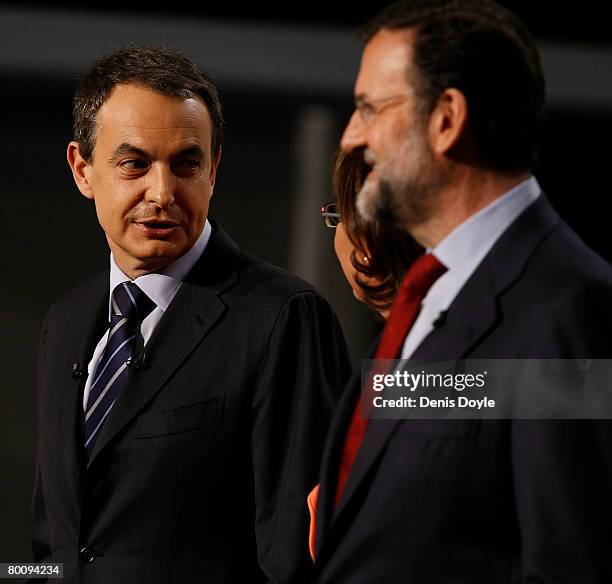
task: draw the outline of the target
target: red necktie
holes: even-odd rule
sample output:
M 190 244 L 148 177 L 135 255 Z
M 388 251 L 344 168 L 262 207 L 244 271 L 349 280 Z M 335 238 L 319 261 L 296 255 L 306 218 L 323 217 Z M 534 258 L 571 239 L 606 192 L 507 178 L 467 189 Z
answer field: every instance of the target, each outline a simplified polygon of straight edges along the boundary
M 398 292 L 385 326 L 381 340 L 375 355 L 375 359 L 394 359 L 398 358 L 407 335 L 419 313 L 423 299 L 432 285 L 447 269 L 433 254 L 424 254 L 413 263 L 406 275 Z M 335 502 L 335 508 L 338 505 L 367 428 L 368 418 L 361 415 L 361 397 L 357 403 L 345 440 L 339 471 Z

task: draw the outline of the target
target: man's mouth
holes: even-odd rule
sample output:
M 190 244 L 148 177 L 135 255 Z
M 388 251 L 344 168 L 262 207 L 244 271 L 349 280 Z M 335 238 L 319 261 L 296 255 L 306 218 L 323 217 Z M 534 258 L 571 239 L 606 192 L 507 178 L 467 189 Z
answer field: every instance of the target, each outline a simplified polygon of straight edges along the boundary
M 180 223 L 176 221 L 168 219 L 159 219 L 146 220 L 141 220 L 134 223 L 141 229 L 146 236 L 161 238 L 171 235 L 175 230 L 179 228 Z
M 375 167 L 376 163 L 372 155 L 367 151 L 366 151 L 364 155 L 365 175 L 365 180 L 372 177 L 376 174 L 376 169 Z
M 158 228 L 160 229 L 173 227 L 177 225 L 177 223 L 169 221 L 141 221 L 140 223 L 152 228 Z
M 365 179 L 366 180 L 370 179 L 371 180 L 376 174 L 376 170 L 374 165 L 368 165 L 366 169 L 367 173 Z

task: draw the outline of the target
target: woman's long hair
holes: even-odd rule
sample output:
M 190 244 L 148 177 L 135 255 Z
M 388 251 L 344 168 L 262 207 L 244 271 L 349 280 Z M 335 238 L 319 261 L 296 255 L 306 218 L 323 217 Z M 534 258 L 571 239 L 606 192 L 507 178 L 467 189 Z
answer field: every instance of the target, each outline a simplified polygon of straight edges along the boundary
M 391 306 L 407 270 L 423 250 L 406 232 L 377 222 L 367 221 L 360 216 L 355 205 L 356 197 L 362 186 L 368 171 L 361 150 L 346 154 L 338 149 L 333 159 L 332 184 L 343 226 L 349 239 L 355 248 L 351 255 L 351 262 L 356 271 L 356 281 L 362 290 L 366 304 L 378 312 L 387 311 Z M 377 283 L 366 283 L 363 277 L 375 279 Z

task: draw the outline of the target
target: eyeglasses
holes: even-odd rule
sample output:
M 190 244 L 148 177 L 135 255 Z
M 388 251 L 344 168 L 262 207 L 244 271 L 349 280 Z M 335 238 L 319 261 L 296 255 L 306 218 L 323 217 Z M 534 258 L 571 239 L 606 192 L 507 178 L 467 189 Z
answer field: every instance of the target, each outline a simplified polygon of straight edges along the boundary
M 367 100 L 362 98 L 357 98 L 355 105 L 355 109 L 358 113 L 364 125 L 369 125 L 375 117 L 384 111 L 390 108 L 400 104 L 411 96 L 408 94 L 398 94 L 371 100 Z
M 336 202 L 329 202 L 322 206 L 320 212 L 325 222 L 325 225 L 329 228 L 336 228 L 341 221 L 341 216 L 338 210 Z

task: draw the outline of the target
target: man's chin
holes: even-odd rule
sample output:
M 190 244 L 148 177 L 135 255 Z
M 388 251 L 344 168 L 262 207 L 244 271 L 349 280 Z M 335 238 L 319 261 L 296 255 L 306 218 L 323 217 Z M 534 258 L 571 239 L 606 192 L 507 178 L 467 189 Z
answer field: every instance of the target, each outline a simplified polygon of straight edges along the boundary
M 393 209 L 393 194 L 389 185 L 383 181 L 379 181 L 375 182 L 366 180 L 356 198 L 356 207 L 360 215 L 367 221 L 374 221 L 391 225 L 396 225 L 398 221 Z
M 172 245 L 167 242 L 156 242 L 158 245 L 151 245 L 147 246 L 147 249 L 143 250 L 140 259 L 142 263 L 152 266 L 156 266 L 156 269 L 160 269 L 172 263 L 184 254 L 186 250 L 181 246 Z
M 379 205 L 378 201 L 379 195 L 378 190 L 378 186 L 374 184 L 370 180 L 366 180 L 363 185 L 356 198 L 356 207 L 361 217 L 367 221 L 376 221 L 377 209 Z
M 145 242 L 140 241 L 128 246 L 111 246 L 116 261 L 122 271 L 131 277 L 135 275 L 139 276 L 147 273 L 162 270 L 185 253 L 184 247 L 173 242 L 149 240 Z

